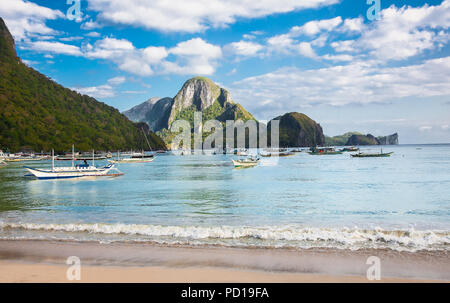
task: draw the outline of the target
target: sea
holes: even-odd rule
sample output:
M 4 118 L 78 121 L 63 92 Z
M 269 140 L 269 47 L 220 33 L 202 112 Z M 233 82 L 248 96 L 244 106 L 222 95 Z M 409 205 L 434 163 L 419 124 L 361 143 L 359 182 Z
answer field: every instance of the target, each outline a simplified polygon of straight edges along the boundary
M 24 165 L 40 168 L 50 168 L 51 161 L 12 163 L 0 169 L 0 239 L 26 239 L 138 243 L 150 243 L 162 245 L 212 246 L 303 249 L 316 248 L 350 249 L 389 249 L 399 251 L 450 251 L 450 144 L 435 145 L 361 146 L 362 152 L 395 152 L 389 158 L 352 158 L 348 152 L 338 155 L 311 155 L 305 152 L 298 153 L 294 156 L 277 158 L 262 158 L 258 167 L 235 169 L 231 160 L 239 157 L 232 155 L 189 155 L 157 154 L 153 163 L 118 164 L 117 168 L 124 176 L 83 179 L 36 180 L 26 176 Z M 70 165 L 70 162 L 56 161 L 57 165 Z M 107 165 L 106 161 L 96 161 L 96 165 Z

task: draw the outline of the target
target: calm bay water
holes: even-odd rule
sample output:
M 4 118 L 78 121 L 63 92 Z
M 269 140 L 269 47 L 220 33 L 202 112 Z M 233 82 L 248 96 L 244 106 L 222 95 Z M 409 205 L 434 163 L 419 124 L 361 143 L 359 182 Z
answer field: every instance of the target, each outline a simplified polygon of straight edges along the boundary
M 0 169 L 0 239 L 67 239 L 83 241 L 148 241 L 172 244 L 214 244 L 230 246 L 307 247 L 330 247 L 355 249 L 368 247 L 404 250 L 450 250 L 450 145 L 401 145 L 383 147 L 383 151 L 395 151 L 391 158 L 352 158 L 348 152 L 341 155 L 313 156 L 306 153 L 279 159 L 263 158 L 259 166 L 246 169 L 234 169 L 230 160 L 236 156 L 220 155 L 195 155 L 189 156 L 157 155 L 153 163 L 139 164 L 119 164 L 118 169 L 126 174 L 120 177 L 79 180 L 34 180 L 24 177 L 23 164 L 11 164 Z M 26 163 L 36 167 L 49 167 L 51 162 Z M 363 151 L 379 152 L 377 147 L 362 147 Z

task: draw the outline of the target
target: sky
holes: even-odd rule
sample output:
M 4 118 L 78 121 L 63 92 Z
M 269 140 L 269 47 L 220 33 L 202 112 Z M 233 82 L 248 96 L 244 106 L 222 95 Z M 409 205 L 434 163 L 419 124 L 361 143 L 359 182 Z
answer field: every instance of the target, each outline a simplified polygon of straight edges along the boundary
M 65 86 L 96 98 L 123 111 L 154 97 L 174 97 L 185 81 L 193 76 L 204 75 L 229 90 L 235 102 L 240 103 L 259 120 L 268 120 L 288 112 L 303 112 L 322 125 L 325 135 L 335 136 L 350 131 L 358 131 L 379 136 L 398 132 L 401 144 L 426 143 L 450 143 L 450 0 L 426 1 L 354 0 L 91 0 L 0 0 L 0 14 L 15 38 L 18 54 L 25 63 Z

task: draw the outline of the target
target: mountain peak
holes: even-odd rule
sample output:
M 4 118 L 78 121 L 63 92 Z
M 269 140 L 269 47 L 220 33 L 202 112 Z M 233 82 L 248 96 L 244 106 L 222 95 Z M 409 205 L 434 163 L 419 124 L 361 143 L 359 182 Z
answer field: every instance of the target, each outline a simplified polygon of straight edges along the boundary
M 0 16 L 0 57 L 2 58 L 6 56 L 10 56 L 17 57 L 14 39 L 11 34 L 6 25 L 3 19 Z
M 174 98 L 174 105 L 171 112 L 169 120 L 169 126 L 176 118 L 178 113 L 187 108 L 191 108 L 195 111 L 203 111 L 215 104 L 216 102 L 223 108 L 234 103 L 228 91 L 220 87 L 209 78 L 197 76 L 186 81 L 183 85 L 181 89 Z

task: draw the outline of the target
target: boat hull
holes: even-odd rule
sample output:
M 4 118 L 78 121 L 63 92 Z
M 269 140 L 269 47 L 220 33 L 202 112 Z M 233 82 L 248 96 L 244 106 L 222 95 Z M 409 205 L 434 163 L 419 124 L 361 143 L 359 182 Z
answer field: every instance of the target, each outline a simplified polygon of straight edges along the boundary
M 242 162 L 234 160 L 232 160 L 233 163 L 235 167 L 252 167 L 257 165 L 259 163 L 257 162 Z
M 381 157 L 390 157 L 393 153 L 392 151 L 391 153 L 375 154 L 357 154 L 351 155 L 352 157 L 363 158 Z
M 153 162 L 154 158 L 138 158 L 134 159 L 132 158 L 128 158 L 130 159 L 112 160 L 108 160 L 109 163 L 117 164 L 120 163 L 148 163 Z
M 108 174 L 114 167 L 113 165 L 109 165 L 103 168 L 87 169 L 80 169 L 74 168 L 70 170 L 49 170 L 37 169 L 29 167 L 25 167 L 25 169 L 38 179 L 66 179 L 88 177 L 107 176 Z

